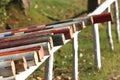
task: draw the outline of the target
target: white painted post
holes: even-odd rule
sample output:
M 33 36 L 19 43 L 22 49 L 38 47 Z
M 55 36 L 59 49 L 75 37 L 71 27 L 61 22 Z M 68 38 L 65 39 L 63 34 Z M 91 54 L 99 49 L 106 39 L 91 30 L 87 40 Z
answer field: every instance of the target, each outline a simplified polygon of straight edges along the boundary
M 116 27 L 116 31 L 118 42 L 120 42 L 120 26 L 119 19 L 119 15 L 118 2 L 119 1 L 115 0 L 114 4 L 114 8 L 115 20 Z
M 95 67 L 98 67 L 96 68 L 101 69 L 101 60 L 100 47 L 99 34 L 98 28 L 98 24 L 94 24 L 93 28 L 94 40 L 94 52 L 95 58 L 94 56 L 95 60 Z
M 114 46 L 112 38 L 111 27 L 111 21 L 108 21 L 107 24 L 107 29 L 108 41 L 112 52 L 114 50 Z M 110 5 L 107 9 L 108 12 L 111 12 Z
M 73 53 L 73 79 L 71 80 L 78 80 L 78 33 L 75 33 L 74 38 L 72 39 Z
M 45 80 L 52 80 L 53 72 L 53 61 L 54 55 L 52 51 L 52 49 L 49 57 L 46 61 L 45 68 Z

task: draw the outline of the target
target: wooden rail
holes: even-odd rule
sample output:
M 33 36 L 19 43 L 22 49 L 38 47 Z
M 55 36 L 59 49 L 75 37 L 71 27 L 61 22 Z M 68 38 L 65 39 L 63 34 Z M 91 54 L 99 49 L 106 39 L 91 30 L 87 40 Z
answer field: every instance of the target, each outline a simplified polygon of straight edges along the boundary
M 36 69 L 44 62 L 46 62 L 45 73 L 45 80 L 52 80 L 53 63 L 53 59 L 54 53 L 55 52 L 64 44 L 65 44 L 71 40 L 72 40 L 73 48 L 73 80 L 77 80 L 78 78 L 78 33 L 84 28 L 88 25 L 90 25 L 94 24 L 93 31 L 94 29 L 95 48 L 95 59 L 96 65 L 99 69 L 101 68 L 100 49 L 99 42 L 98 23 L 110 21 L 112 20 L 110 13 L 100 14 L 113 3 L 115 3 L 116 6 L 117 4 L 117 0 L 107 0 L 97 8 L 94 12 L 90 14 L 86 17 L 68 20 L 54 23 L 44 25 L 40 26 L 36 26 L 28 28 L 22 28 L 9 31 L 5 32 L 0 34 L 0 44 L 1 42 L 0 49 L 1 47 L 0 54 L 0 63 L 1 65 L 4 64 L 4 66 L 0 66 L 0 70 L 4 70 L 6 69 L 6 74 L 2 71 L 1 72 L 0 76 L 4 77 L 0 79 L 8 80 L 12 79 L 19 80 L 24 80 Z M 53 40 L 45 40 L 42 38 L 50 38 Z M 56 43 L 55 42 L 59 40 L 61 40 L 60 42 Z M 4 43 L 7 43 L 11 45 L 7 45 Z M 9 67 L 7 71 L 6 67 Z M 20 68 L 19 66 L 21 65 L 22 67 Z M 117 24 L 118 26 L 118 22 L 116 22 Z M 55 45 L 58 44 L 60 45 Z M 31 64 L 32 61 L 32 66 Z

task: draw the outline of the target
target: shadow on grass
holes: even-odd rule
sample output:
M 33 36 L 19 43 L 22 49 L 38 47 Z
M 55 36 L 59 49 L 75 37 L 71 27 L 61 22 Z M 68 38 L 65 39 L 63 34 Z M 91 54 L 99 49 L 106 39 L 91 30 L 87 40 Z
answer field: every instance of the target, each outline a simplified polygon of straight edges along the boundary
M 76 18 L 82 16 L 84 14 L 88 13 L 88 11 L 86 9 L 85 11 L 81 11 L 83 12 L 76 14 L 78 15 L 76 15 L 71 18 Z
M 50 16 L 46 16 L 47 18 L 53 21 L 60 21 L 60 19 L 57 19 Z

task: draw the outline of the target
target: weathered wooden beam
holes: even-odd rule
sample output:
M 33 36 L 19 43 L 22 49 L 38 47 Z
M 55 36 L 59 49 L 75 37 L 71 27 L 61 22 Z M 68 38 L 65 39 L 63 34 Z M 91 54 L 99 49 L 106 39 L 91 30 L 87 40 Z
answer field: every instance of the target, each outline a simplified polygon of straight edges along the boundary
M 13 41 L 4 42 L 0 42 L 0 49 L 4 49 L 7 48 L 20 46 L 25 45 L 39 43 L 46 42 L 50 42 L 51 47 L 53 47 L 53 41 L 51 37 L 41 37 L 43 38 L 39 37 L 35 37 L 35 38 L 28 39 L 30 38 L 26 39 L 21 39 Z
M 11 54 L 9 55 L 14 54 L 21 53 L 25 52 L 36 51 L 40 49 L 41 48 L 40 44 L 39 46 L 30 47 L 18 49 L 15 47 L 17 49 L 13 50 L 7 50 L 9 51 L 0 52 L 0 56 L 3 56 L 7 55 Z M 8 49 L 9 49 L 9 48 L 8 47 Z
M 37 37 L 42 37 L 40 38 L 45 37 L 52 37 L 54 47 L 55 46 L 63 45 L 65 41 L 64 34 L 60 33 L 62 34 L 57 34 L 53 35 L 53 33 L 45 34 L 47 33 L 40 34 L 37 32 L 33 32 L 31 33 L 17 36 L 6 37 L 0 40 L 0 42 L 4 42 L 15 41 L 22 39 L 29 39 Z
M 16 67 L 16 71 L 18 72 L 25 71 L 27 68 L 26 67 L 34 66 L 38 64 L 39 58 L 38 60 L 38 55 L 37 51 L 31 51 L 27 50 L 29 51 L 26 51 L 22 50 L 24 51 L 20 50 L 17 52 L 16 50 L 15 52 L 13 51 L 1 53 L 0 54 L 2 54 L 2 56 L 0 56 L 0 61 L 13 60 L 15 63 Z M 21 65 L 20 69 L 19 66 L 19 65 Z M 21 57 L 25 57 L 25 59 L 23 58 Z M 42 55 L 44 54 L 42 53 L 41 53 Z M 26 59 L 26 63 L 25 61 Z
M 0 76 L 7 77 L 11 76 L 15 76 L 16 74 L 15 65 L 13 61 L 3 61 L 5 62 L 0 62 Z
M 14 52 L 16 50 L 28 49 L 28 47 L 30 51 L 31 49 L 30 48 L 34 49 L 33 48 L 33 47 L 40 46 L 42 46 L 45 52 L 45 55 L 49 55 L 50 53 L 51 48 L 49 42 L 42 42 L 44 43 L 39 43 L 27 45 L 15 47 L 3 49 L 0 50 L 0 53 L 2 53 L 11 52 L 9 51 Z M 4 56 L 6 54 L 2 55 L 4 54 L 0 54 L 1 56 Z M 7 54 L 8 54 L 9 53 L 7 53 Z
M 87 17 L 83 18 L 83 21 L 81 18 L 82 21 L 78 23 L 75 23 L 76 29 L 78 31 L 84 29 L 86 26 L 91 25 L 96 23 L 100 23 L 110 21 L 112 21 L 112 17 L 110 13 L 103 13 L 105 14 L 94 15 Z
M 4 37 L 0 39 L 0 42 L 4 41 L 3 42 L 11 40 L 18 40 L 22 38 L 23 39 L 34 37 L 42 37 L 46 36 L 53 35 L 53 33 L 47 34 L 49 33 L 39 34 L 37 32 L 33 32 L 31 33 L 24 34 L 24 33 L 19 35 L 15 35 L 7 37 Z
M 65 35 L 65 39 L 71 39 L 73 34 L 73 30 L 71 26 L 67 26 L 65 27 L 60 27 L 47 29 L 41 30 L 40 31 L 38 30 L 37 34 L 46 34 L 44 33 L 48 34 L 52 34 L 51 33 L 55 34 L 59 34 L 63 33 Z M 32 34 L 34 31 L 31 31 Z M 29 33 L 31 32 L 27 32 L 25 33 Z
M 35 30 L 38 31 L 38 34 L 52 34 L 50 33 L 58 34 L 59 32 L 59 34 L 63 33 L 64 34 L 66 39 L 71 39 L 73 34 L 73 31 L 71 26 L 68 26 L 64 27 L 59 27 L 55 28 L 51 27 L 52 28 L 46 28 L 43 30 Z M 27 33 L 31 33 L 32 32 L 33 33 L 35 31 L 30 31 L 28 32 L 29 31 L 25 32 L 22 34 Z
M 42 30 L 47 27 L 45 26 L 47 25 L 38 25 L 40 26 L 35 26 L 27 27 L 19 28 L 11 30 L 13 34 L 14 32 L 14 34 L 20 32 L 26 32 L 24 33 L 34 31 Z
M 48 29 L 44 30 L 38 31 L 39 34 L 48 33 L 60 34 L 63 33 L 65 37 L 65 39 L 71 39 L 73 36 L 73 32 L 72 27 L 68 26 L 69 27 L 61 27 Z

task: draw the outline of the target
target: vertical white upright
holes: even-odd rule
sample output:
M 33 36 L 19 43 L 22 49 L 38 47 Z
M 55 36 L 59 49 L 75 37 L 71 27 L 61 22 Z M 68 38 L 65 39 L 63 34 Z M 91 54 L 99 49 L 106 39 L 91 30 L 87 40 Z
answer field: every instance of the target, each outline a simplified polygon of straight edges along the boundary
M 53 72 L 53 61 L 54 55 L 51 49 L 50 55 L 46 62 L 45 67 L 45 80 L 52 80 Z
M 111 28 L 111 21 L 108 21 L 107 24 L 107 29 L 108 41 L 112 52 L 114 50 L 114 46 L 112 37 Z M 112 12 L 111 11 L 110 5 L 107 9 L 108 12 Z
M 94 55 L 95 61 L 95 67 L 98 67 L 96 68 L 101 69 L 101 60 L 100 47 L 99 35 L 98 24 L 94 24 L 93 28 L 94 40 L 94 53 L 95 57 Z
M 120 28 L 119 17 L 119 13 L 118 4 L 118 0 L 115 0 L 114 4 L 114 8 L 115 20 L 116 27 L 116 31 L 118 42 L 120 42 Z
M 73 73 L 72 71 L 73 75 L 73 79 L 71 80 L 78 80 L 78 32 L 76 32 L 72 40 L 73 54 Z

